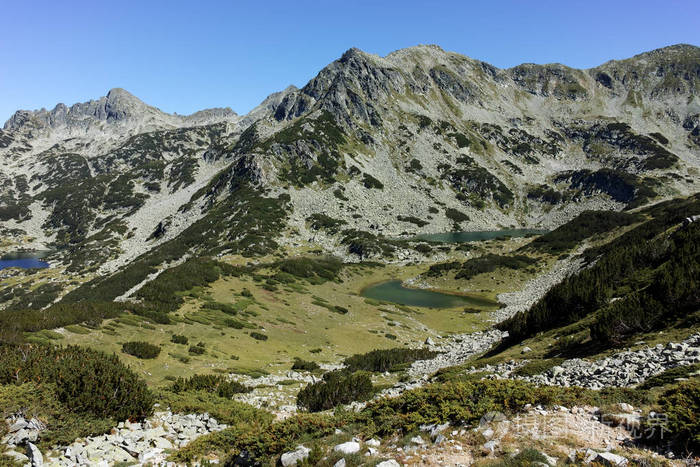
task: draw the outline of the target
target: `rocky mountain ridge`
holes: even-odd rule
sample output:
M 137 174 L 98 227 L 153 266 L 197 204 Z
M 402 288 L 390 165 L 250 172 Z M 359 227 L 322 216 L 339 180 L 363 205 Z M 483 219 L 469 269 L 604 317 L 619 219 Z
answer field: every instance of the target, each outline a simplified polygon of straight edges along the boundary
M 524 64 L 506 70 L 433 46 L 416 46 L 381 57 L 351 48 L 300 89 L 290 87 L 269 97 L 248 115 L 238 116 L 229 109 L 210 109 L 187 116 L 165 114 L 118 88 L 98 100 L 36 112 L 18 111 L 0 131 L 0 218 L 4 235 L 13 239 L 4 249 L 54 247 L 65 253 L 55 258 L 77 271 L 111 272 L 171 242 L 180 243 L 181 254 L 262 253 L 283 246 L 313 244 L 347 259 L 376 256 L 389 260 L 399 248 L 387 239 L 427 232 L 557 226 L 587 208 L 620 209 L 697 191 L 700 161 L 700 48 L 680 44 L 582 71 L 557 64 L 543 65 Z M 266 207 L 253 225 L 242 222 L 267 202 L 282 208 L 272 216 Z
M 32 126 L 36 129 L 47 128 L 54 130 L 66 127 L 70 131 L 78 134 L 89 130 L 89 128 L 102 122 L 135 126 L 146 130 L 151 124 L 153 128 L 160 128 L 205 125 L 228 120 L 235 120 L 238 115 L 228 107 L 207 109 L 185 116 L 165 113 L 156 108 L 146 104 L 124 89 L 114 88 L 101 98 L 82 103 L 77 103 L 69 107 L 62 103 L 57 104 L 52 110 L 41 109 L 33 111 L 19 110 L 5 123 L 3 129 L 7 131 L 17 131 L 26 126 Z

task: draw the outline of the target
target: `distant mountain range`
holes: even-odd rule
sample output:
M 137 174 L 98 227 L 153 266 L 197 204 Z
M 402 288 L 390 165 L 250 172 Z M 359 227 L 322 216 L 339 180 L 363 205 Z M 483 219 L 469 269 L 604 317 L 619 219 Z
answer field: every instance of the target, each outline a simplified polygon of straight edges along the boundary
M 0 132 L 0 225 L 5 251 L 23 247 L 52 248 L 68 272 L 94 272 L 103 277 L 141 260 L 153 266 L 185 255 L 236 253 L 250 256 L 271 253 L 281 248 L 310 245 L 347 258 L 380 257 L 385 260 L 420 257 L 420 251 L 404 250 L 390 239 L 419 233 L 511 227 L 556 227 L 586 209 L 624 210 L 659 199 L 696 192 L 700 176 L 700 47 L 675 45 L 582 71 L 557 64 L 524 64 L 505 70 L 431 45 L 401 49 L 382 58 L 351 48 L 300 89 L 291 87 L 270 96 L 245 117 L 227 108 L 208 109 L 186 116 L 164 113 L 119 88 L 96 100 L 47 110 L 15 112 Z

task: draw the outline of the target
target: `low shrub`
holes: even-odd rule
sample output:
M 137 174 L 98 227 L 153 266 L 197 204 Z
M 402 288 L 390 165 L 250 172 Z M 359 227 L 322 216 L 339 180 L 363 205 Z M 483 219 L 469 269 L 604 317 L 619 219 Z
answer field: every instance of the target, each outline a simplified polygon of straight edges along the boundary
M 375 235 L 369 232 L 353 229 L 347 229 L 342 232 L 343 236 L 340 243 L 348 247 L 348 251 L 352 254 L 358 255 L 362 262 L 368 258 L 376 255 L 380 255 L 384 257 L 392 257 L 395 251 L 398 246 L 405 246 L 408 242 L 388 239 L 387 238 Z
M 268 336 L 264 334 L 253 331 L 253 332 L 250 333 L 250 336 L 254 339 L 260 341 L 264 341 L 268 340 Z
M 661 405 L 660 410 L 663 415 L 661 419 L 650 418 L 645 421 L 642 427 L 652 441 L 663 443 L 670 441 L 685 452 L 698 452 L 700 448 L 700 381 L 687 381 L 678 384 L 668 390 L 660 397 Z
M 661 373 L 646 379 L 643 383 L 638 386 L 638 389 L 642 389 L 644 390 L 667 385 L 675 382 L 679 378 L 685 378 L 694 373 L 700 371 L 700 364 L 694 364 L 692 365 L 687 365 L 670 368 Z
M 263 425 L 272 421 L 275 416 L 264 410 L 255 408 L 249 404 L 221 397 L 215 392 L 208 390 L 190 390 L 176 393 L 168 389 L 161 389 L 156 394 L 157 399 L 162 406 L 167 406 L 175 413 L 208 413 L 219 422 L 231 425 L 238 423 L 258 423 Z
M 179 393 L 189 391 L 207 390 L 215 392 L 220 397 L 230 399 L 235 394 L 250 392 L 251 389 L 244 385 L 235 381 L 230 381 L 222 375 L 208 375 L 196 374 L 188 378 L 177 378 L 172 387 L 172 392 Z
M 551 349 L 548 353 L 549 356 L 564 356 L 575 355 L 578 350 L 584 343 L 588 335 L 579 334 L 577 335 L 572 335 L 564 336 L 559 339 L 552 345 Z
M 78 325 L 68 325 L 63 328 L 72 333 L 85 335 L 90 333 L 90 331 L 88 328 Z
M 171 320 L 167 313 L 163 312 L 144 310 L 139 308 L 135 308 L 133 313 L 146 318 L 150 320 L 155 323 L 162 324 L 171 324 Z
M 451 262 L 439 263 L 431 265 L 426 272 L 426 276 L 437 277 L 446 274 L 455 269 L 459 269 L 461 264 L 455 260 Z
M 101 302 L 82 302 L 68 304 L 60 303 L 52 305 L 46 309 L 8 310 L 0 311 L 0 341 L 5 342 L 17 341 L 23 332 L 34 332 L 46 329 L 53 329 L 90 321 L 97 324 L 103 319 L 116 317 L 131 306 L 123 303 Z
M 432 253 L 432 249 L 431 246 L 425 243 L 418 243 L 413 246 L 413 249 L 418 252 L 422 254 L 427 255 Z
M 243 451 L 247 451 L 254 460 L 267 465 L 277 465 L 276 457 L 283 452 L 294 449 L 300 443 L 333 435 L 336 429 L 346 427 L 351 417 L 331 417 L 324 414 L 310 414 L 302 413 L 280 422 L 272 423 L 265 419 L 239 423 L 225 430 L 200 437 L 174 454 L 173 459 L 178 462 L 188 463 L 211 452 L 217 453 L 223 457 L 230 455 L 224 466 L 244 465 L 235 461 L 236 457 Z M 312 461 L 320 456 L 312 452 L 312 456 L 302 465 L 315 465 Z M 259 465 L 255 463 L 247 465 Z
M 111 418 L 98 416 L 88 412 L 76 412 L 69 409 L 57 396 L 58 389 L 54 383 L 45 383 L 39 384 L 31 383 L 0 385 L 0 405 L 4 414 L 22 412 L 42 420 L 46 426 L 46 430 L 42 431 L 39 440 L 35 443 L 43 450 L 47 450 L 56 445 L 66 445 L 74 442 L 76 438 L 80 438 L 108 432 L 118 421 Z M 5 459 L 0 456 L 0 466 L 13 466 L 20 465 Z M 0 428 L 0 436 L 5 436 L 8 426 Z
M 517 255 L 503 256 L 489 253 L 481 257 L 469 259 L 461 265 L 460 270 L 456 273 L 455 278 L 468 280 L 479 274 L 492 272 L 499 268 L 505 268 L 513 270 L 517 270 L 525 268 L 537 262 L 537 260 L 524 255 Z
M 218 279 L 221 275 L 229 272 L 232 267 L 224 263 L 218 262 L 209 258 L 204 257 L 190 259 L 179 265 L 164 271 L 153 280 L 146 283 L 136 294 L 138 298 L 157 307 L 161 311 L 174 311 L 185 301 L 177 292 L 186 291 L 198 286 L 205 286 Z
M 648 135 L 653 138 L 663 145 L 667 145 L 670 141 L 662 134 L 657 132 L 653 132 Z
M 126 353 L 140 359 L 153 359 L 157 357 L 160 353 L 161 349 L 157 346 L 146 342 L 140 341 L 133 341 L 131 342 L 127 342 L 122 345 L 122 352 Z
M 469 216 L 457 210 L 452 208 L 448 208 L 445 212 L 446 217 L 451 220 L 456 224 L 458 224 L 470 220 Z
M 343 220 L 338 220 L 324 214 L 320 213 L 315 213 L 305 219 L 309 222 L 312 229 L 317 230 L 322 230 L 326 231 L 331 234 L 338 233 L 341 227 L 347 224 L 347 222 Z
M 299 257 L 295 258 L 288 258 L 275 264 L 279 270 L 298 278 L 308 279 L 315 279 L 315 282 L 324 282 L 328 280 L 336 280 L 343 266 L 342 261 L 334 257 Z
M 347 404 L 354 401 L 364 401 L 369 399 L 375 392 L 370 376 L 366 373 L 362 372 L 351 373 L 345 370 L 339 370 L 325 374 L 322 381 L 309 384 L 298 393 L 297 400 L 298 406 L 311 412 L 316 412 L 330 409 L 343 404 Z
M 343 190 L 344 189 L 339 188 L 335 190 L 334 191 L 333 193 L 336 198 L 342 201 L 349 201 L 349 199 L 344 195 Z
M 675 208 L 669 213 L 656 213 L 661 207 L 650 208 L 645 212 L 654 213 L 656 218 L 642 224 L 602 246 L 586 250 L 584 256 L 591 266 L 583 269 L 553 287 L 527 311 L 521 312 L 498 324 L 498 328 L 509 333 L 507 344 L 517 343 L 540 332 L 574 323 L 588 316 L 594 316 L 589 326 L 591 340 L 595 345 L 618 346 L 628 342 L 636 335 L 662 329 L 682 322 L 692 326 L 700 302 L 697 292 L 700 282 L 700 224 L 692 223 L 683 228 L 674 230 L 660 238 L 661 233 L 678 224 L 688 212 L 699 212 L 700 204 L 696 201 L 689 206 L 679 205 L 680 213 Z
M 546 185 L 539 185 L 541 186 L 534 187 L 528 190 L 527 197 L 530 199 L 540 200 L 547 203 L 554 205 L 560 203 L 564 197 L 561 193 Z
M 187 336 L 175 334 L 171 336 L 171 342 L 173 343 L 185 345 L 188 343 L 188 338 L 186 337 Z
M 255 326 L 251 324 L 240 320 L 232 319 L 226 319 L 224 322 L 227 327 L 230 327 L 236 329 L 251 328 Z
M 555 404 L 570 407 L 577 404 L 585 403 L 587 391 L 581 388 L 540 387 L 519 380 L 473 380 L 449 382 L 442 384 L 435 384 L 404 393 L 397 398 L 386 398 L 370 403 L 361 415 L 365 422 L 373 427 L 373 433 L 383 436 L 398 433 L 409 433 L 423 424 L 443 423 L 448 422 L 456 425 L 477 423 L 487 412 L 515 413 L 527 404 L 549 406 Z
M 362 182 L 365 188 L 372 189 L 383 189 L 384 187 L 383 183 L 382 183 L 378 180 L 372 176 L 364 172 Z
M 205 353 L 205 346 L 203 342 L 201 342 L 196 345 L 193 345 L 189 347 L 188 352 L 192 355 L 201 355 Z
M 456 133 L 449 133 L 447 136 L 455 138 L 458 148 L 462 149 L 468 147 L 471 143 L 471 142 L 464 134 L 455 132 Z
M 220 311 L 226 314 L 232 315 L 236 315 L 239 311 L 234 305 L 223 303 L 214 302 L 210 302 L 203 305 L 202 309 L 207 310 L 211 310 Z
M 346 307 L 335 305 L 331 311 L 341 314 L 347 314 L 349 311 Z
M 317 370 L 321 367 L 316 362 L 310 361 L 306 361 L 296 357 L 292 366 L 292 370 L 313 371 Z
M 270 373 L 263 369 L 257 368 L 253 369 L 249 368 L 234 367 L 227 370 L 231 373 L 247 376 L 251 378 L 256 379 L 264 376 L 268 376 Z
M 428 349 L 414 349 L 396 348 L 391 349 L 374 350 L 364 354 L 357 354 L 345 359 L 344 363 L 350 371 L 355 371 L 362 370 L 376 372 L 385 372 L 400 364 L 411 363 L 418 360 L 423 360 L 432 358 L 439 353 Z
M 151 414 L 154 400 L 144 381 L 123 364 L 116 355 L 109 355 L 89 349 L 76 346 L 58 348 L 50 346 L 29 344 L 18 346 L 0 345 L 0 384 L 21 384 L 30 382 L 56 385 L 57 398 L 71 410 L 78 412 L 87 412 L 102 417 L 109 417 L 116 420 L 141 419 Z
M 398 217 L 397 215 L 397 220 L 404 222 L 411 223 L 416 225 L 420 227 L 422 227 L 429 224 L 429 222 L 421 220 L 422 219 L 417 218 L 414 216 L 403 216 L 399 215 Z

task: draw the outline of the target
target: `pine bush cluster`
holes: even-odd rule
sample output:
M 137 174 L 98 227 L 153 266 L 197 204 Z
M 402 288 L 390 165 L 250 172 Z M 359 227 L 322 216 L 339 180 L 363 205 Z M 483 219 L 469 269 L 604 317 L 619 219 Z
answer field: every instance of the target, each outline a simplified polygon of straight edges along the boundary
M 688 213 L 700 212 L 700 201 L 696 201 L 684 210 L 666 210 L 656 207 L 655 218 L 626 233 L 605 246 L 587 251 L 583 254 L 592 266 L 554 286 L 543 298 L 528 310 L 517 314 L 499 325 L 501 329 L 509 332 L 511 342 L 519 342 L 538 333 L 573 323 L 595 313 L 590 330 L 594 342 L 605 345 L 619 345 L 636 334 L 663 328 L 682 320 L 697 319 L 692 317 L 700 304 L 700 225 L 696 223 L 674 229 Z
M 294 362 L 291 369 L 293 370 L 312 371 L 318 370 L 320 368 L 318 363 L 311 361 L 307 361 L 299 358 L 295 358 Z
M 374 350 L 364 354 L 357 354 L 347 358 L 344 362 L 348 369 L 355 371 L 361 370 L 375 372 L 384 372 L 389 371 L 396 366 L 414 362 L 418 360 L 423 360 L 432 358 L 439 353 L 425 348 L 417 349 L 394 348 L 390 349 Z
M 154 400 L 144 381 L 119 361 L 118 357 L 78 346 L 57 347 L 42 345 L 29 344 L 25 345 L 0 345 L 0 384 L 48 383 L 56 384 L 57 398 L 71 410 L 77 412 L 87 412 L 97 416 L 119 420 L 131 419 L 136 420 L 143 419 L 151 414 Z
M 123 352 L 141 359 L 153 359 L 157 357 L 160 353 L 161 349 L 157 346 L 146 342 L 140 341 L 133 341 L 131 342 L 127 342 L 122 345 L 122 350 Z
M 177 378 L 172 387 L 172 391 L 176 393 L 191 391 L 205 390 L 210 391 L 215 391 L 219 397 L 230 399 L 235 394 L 250 392 L 250 389 L 244 385 L 235 381 L 228 381 L 223 375 L 200 374 L 196 374 L 188 378 Z
M 309 384 L 298 393 L 297 400 L 297 405 L 311 412 L 316 412 L 330 409 L 343 404 L 347 404 L 354 401 L 365 401 L 372 397 L 375 391 L 369 374 L 362 372 L 351 373 L 346 370 L 339 370 L 324 374 L 322 381 Z

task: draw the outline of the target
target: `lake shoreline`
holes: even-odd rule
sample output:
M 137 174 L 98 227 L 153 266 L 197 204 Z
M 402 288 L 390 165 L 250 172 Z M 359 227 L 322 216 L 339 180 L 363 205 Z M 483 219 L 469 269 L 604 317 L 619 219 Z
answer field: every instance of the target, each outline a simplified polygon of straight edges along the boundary
M 0 271 L 9 268 L 34 269 L 43 269 L 51 267 L 50 262 L 41 260 L 54 252 L 50 250 L 27 250 L 23 251 L 17 251 L 5 254 L 0 257 Z
M 482 295 L 475 293 L 452 291 L 430 288 L 407 287 L 404 280 L 400 279 L 386 279 L 366 285 L 360 290 L 359 295 L 365 298 L 410 306 L 414 306 L 426 308 L 443 308 L 443 309 L 464 307 L 469 305 L 485 309 L 482 311 L 494 311 L 499 309 L 501 305 L 500 302 L 491 299 Z M 426 298 L 431 295 L 435 297 L 439 296 L 465 299 L 464 303 L 447 306 L 434 306 L 404 303 L 394 300 L 378 298 L 367 295 L 367 291 L 371 289 L 376 289 L 384 285 L 391 286 L 398 283 L 400 289 L 408 293 L 425 293 Z

